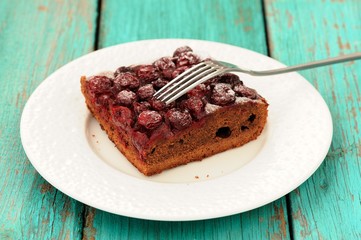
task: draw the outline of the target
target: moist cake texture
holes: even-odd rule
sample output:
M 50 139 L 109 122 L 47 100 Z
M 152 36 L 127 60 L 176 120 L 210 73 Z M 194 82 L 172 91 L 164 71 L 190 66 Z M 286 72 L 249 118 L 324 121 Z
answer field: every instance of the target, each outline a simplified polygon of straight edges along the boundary
M 86 104 L 92 114 L 107 134 L 109 138 L 122 153 L 139 171 L 148 176 L 156 174 L 168 169 L 202 159 L 220 152 L 243 145 L 255 139 L 261 134 L 267 119 L 267 101 L 253 89 L 246 87 L 237 75 L 228 73 L 213 78 L 191 90 L 180 98 L 168 105 L 154 98 L 153 94 L 171 80 L 194 65 L 202 61 L 188 46 L 177 48 L 172 56 L 162 57 L 150 64 L 144 65 L 121 66 L 113 72 L 86 77 L 81 77 L 81 90 L 85 98 Z

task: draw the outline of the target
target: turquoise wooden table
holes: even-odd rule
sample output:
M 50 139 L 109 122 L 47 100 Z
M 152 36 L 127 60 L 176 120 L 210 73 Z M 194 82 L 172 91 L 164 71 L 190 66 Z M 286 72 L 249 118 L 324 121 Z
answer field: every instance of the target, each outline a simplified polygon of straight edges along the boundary
M 19 127 L 22 110 L 29 96 L 47 76 L 66 63 L 80 56 L 95 50 L 121 43 L 145 39 L 172 38 L 189 38 L 215 41 L 247 48 L 272 57 L 288 65 L 344 54 L 361 51 L 361 2 L 356 0 L 198 0 L 169 1 L 165 0 L 108 0 L 50 1 L 42 0 L 24 1 L 1 0 L 0 5 L 0 225 L 0 239 L 361 239 L 361 61 L 357 61 L 300 72 L 321 94 L 330 108 L 334 123 L 334 134 L 331 147 L 322 165 L 307 181 L 287 195 L 267 205 L 251 211 L 222 218 L 185 222 L 174 222 L 143 220 L 110 214 L 85 205 L 65 195 L 46 182 L 36 171 L 27 158 L 21 144 Z

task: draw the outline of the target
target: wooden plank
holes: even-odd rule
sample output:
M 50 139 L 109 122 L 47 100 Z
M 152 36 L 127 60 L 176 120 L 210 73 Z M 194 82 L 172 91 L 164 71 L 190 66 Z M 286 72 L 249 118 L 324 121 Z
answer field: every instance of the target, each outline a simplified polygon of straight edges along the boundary
M 361 239 L 361 190 L 360 186 L 361 182 L 360 166 L 361 158 L 361 98 L 360 89 L 361 61 L 354 62 L 325 67 L 300 73 L 317 88 L 329 106 L 334 122 L 334 134 L 331 148 L 324 162 L 312 177 L 291 194 L 291 203 L 293 223 L 293 236 L 297 239 Z M 271 50 L 271 55 L 287 64 L 294 64 L 349 53 L 361 51 L 361 5 L 359 0 L 341 1 L 320 0 L 308 1 L 290 1 L 275 0 L 266 2 L 266 12 Z
M 59 192 L 46 182 L 34 169 L 26 157 L 21 144 L 19 133 L 20 116 L 25 103 L 30 95 L 45 77 L 64 64 L 73 59 L 92 50 L 94 42 L 96 11 L 96 1 L 19 1 L 10 1 L 0 1 L 0 89 L 1 93 L 0 104 L 0 239 L 76 239 L 81 237 L 82 233 L 83 205 Z
M 92 208 L 88 208 L 84 234 L 84 239 L 175 239 L 269 239 L 289 239 L 287 216 L 285 216 L 286 206 L 283 198 L 271 204 L 246 213 L 208 220 L 177 222 L 157 221 L 143 220 L 114 215 Z
M 193 38 L 217 41 L 236 45 L 251 49 L 266 54 L 267 48 L 263 22 L 261 1 L 239 1 L 235 0 L 223 1 L 218 0 L 206 1 L 195 1 L 191 0 L 179 1 L 168 1 L 164 0 L 152 1 L 130 0 L 120 2 L 113 0 L 104 0 L 102 6 L 99 41 L 99 46 L 103 47 L 136 40 L 159 38 Z M 89 239 L 171 239 L 289 239 L 286 204 L 284 197 L 280 200 L 258 209 L 242 214 L 210 220 L 187 222 L 171 222 L 149 221 L 118 216 L 91 208 L 87 210 L 84 238 Z
M 251 2 L 247 1 L 229 0 L 204 0 L 196 1 L 188 0 L 171 3 L 166 0 L 143 1 L 137 0 L 133 1 L 125 0 L 120 5 L 118 1 L 110 0 L 104 0 L 102 5 L 100 29 L 99 46 L 104 47 L 126 42 L 147 39 L 172 38 L 182 38 L 201 39 L 213 41 L 217 41 L 244 47 L 263 53 L 267 53 L 267 46 L 265 43 L 265 35 L 261 2 L 260 0 Z

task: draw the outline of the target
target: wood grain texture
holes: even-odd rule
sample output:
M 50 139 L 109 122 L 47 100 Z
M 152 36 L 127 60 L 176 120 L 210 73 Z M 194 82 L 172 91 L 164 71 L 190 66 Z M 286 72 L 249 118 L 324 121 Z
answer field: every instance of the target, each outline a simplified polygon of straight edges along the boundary
M 181 222 L 153 221 L 130 218 L 107 213 L 93 208 L 88 208 L 84 232 L 84 239 L 179 239 L 289 239 L 287 218 L 284 212 L 286 208 L 284 198 L 268 205 L 242 214 L 208 220 Z
M 132 1 L 128 0 L 120 2 L 115 0 L 102 0 L 99 44 L 100 48 L 126 42 L 148 39 L 173 38 L 184 38 L 199 39 L 222 42 L 239 46 L 243 46 L 262 53 L 267 53 L 267 46 L 265 43 L 265 33 L 262 10 L 261 1 L 215 0 L 201 0 L 197 1 L 187 0 L 170 2 L 166 0 L 156 0 L 144 1 L 138 0 Z
M 223 42 L 251 49 L 266 54 L 267 48 L 263 18 L 261 1 L 238 1 L 234 0 L 224 1 L 216 0 L 208 1 L 195 1 L 191 0 L 181 1 L 168 1 L 164 0 L 152 1 L 130 0 L 120 2 L 113 0 L 102 0 L 99 42 L 98 46 L 103 47 L 136 40 L 160 38 L 193 38 Z M 209 220 L 186 222 L 171 222 L 149 221 L 118 216 L 91 208 L 87 209 L 84 237 L 86 239 L 289 239 L 287 215 L 285 197 L 275 202 L 261 208 L 245 213 L 227 217 Z
M 247 48 L 265 54 L 269 51 L 273 57 L 287 64 L 294 64 L 361 50 L 361 3 L 357 0 L 264 0 L 268 38 L 267 42 L 263 16 L 262 1 L 214 0 L 185 1 L 145 0 L 102 0 L 99 41 L 95 42 L 97 7 L 97 0 L 61 1 L 40 0 L 32 1 L 0 0 L 0 207 L 0 239 L 227 239 L 361 239 L 361 132 L 361 98 L 360 89 L 361 61 L 342 64 L 306 71 L 300 73 L 317 88 L 330 108 L 334 123 L 334 136 L 330 150 L 324 162 L 312 177 L 289 195 L 291 212 L 287 214 L 286 199 L 282 198 L 263 207 L 241 214 L 209 220 L 186 222 L 167 222 L 143 220 L 114 215 L 86 206 L 66 196 L 47 183 L 34 169 L 26 157 L 20 142 L 19 129 L 21 112 L 30 95 L 45 77 L 64 64 L 75 58 L 93 50 L 93 46 L 105 47 L 120 43 L 145 39 L 166 38 L 191 38 L 223 42 Z M 290 223 L 286 215 L 291 216 Z
M 312 177 L 290 195 L 293 224 L 293 235 L 295 239 L 361 239 L 361 131 L 361 96 L 360 91 L 361 61 L 351 62 L 302 72 L 301 74 L 315 86 L 324 98 L 330 109 L 334 123 L 334 134 L 331 147 L 324 162 Z M 270 50 L 271 55 L 287 64 L 294 64 L 354 52 L 361 52 L 361 4 L 359 0 L 339 1 L 324 0 L 306 1 L 290 1 L 275 0 L 266 2 L 266 16 L 269 30 Z
M 0 90 L 1 94 L 0 103 L 0 239 L 76 239 L 81 237 L 82 233 L 83 205 L 59 192 L 46 182 L 34 169 L 26 157 L 21 144 L 19 133 L 20 116 L 25 103 L 30 95 L 45 77 L 64 64 L 77 57 L 92 50 L 95 31 L 96 7 L 95 1 L 16 1 L 0 1 Z

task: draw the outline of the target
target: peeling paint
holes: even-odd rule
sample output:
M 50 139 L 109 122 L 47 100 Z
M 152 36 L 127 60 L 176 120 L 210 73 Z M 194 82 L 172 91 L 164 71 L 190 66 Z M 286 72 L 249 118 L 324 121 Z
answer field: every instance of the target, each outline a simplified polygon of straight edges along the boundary
M 282 236 L 285 237 L 287 236 L 287 229 L 286 224 L 284 211 L 283 207 L 280 207 L 280 208 L 276 205 L 274 205 L 274 209 L 275 215 L 270 218 L 277 221 L 279 221 L 280 226 L 280 229 L 279 229 Z
M 84 225 L 83 234 L 83 240 L 95 240 L 96 230 L 96 229 L 93 224 L 94 223 L 95 211 L 97 211 L 93 208 L 89 207 L 87 207 L 86 213 L 86 217 Z
M 350 50 L 351 48 L 350 44 L 349 42 L 343 43 L 341 38 L 339 35 L 337 39 L 338 47 L 342 50 Z
M 38 7 L 38 11 L 44 12 L 48 11 L 48 8 L 45 6 L 41 5 L 39 6 Z
M 43 194 L 49 192 L 50 192 L 54 189 L 53 188 L 50 184 L 46 182 L 46 183 L 41 184 L 41 187 L 40 192 Z
M 293 17 L 291 13 L 287 10 L 286 9 L 287 24 L 288 28 L 291 28 L 293 25 Z
M 302 214 L 301 209 L 298 209 L 297 211 L 292 214 L 294 219 L 299 222 L 299 223 L 302 228 L 300 231 L 301 238 L 302 237 L 306 237 L 310 235 L 311 233 L 309 229 L 308 223 L 306 217 Z

